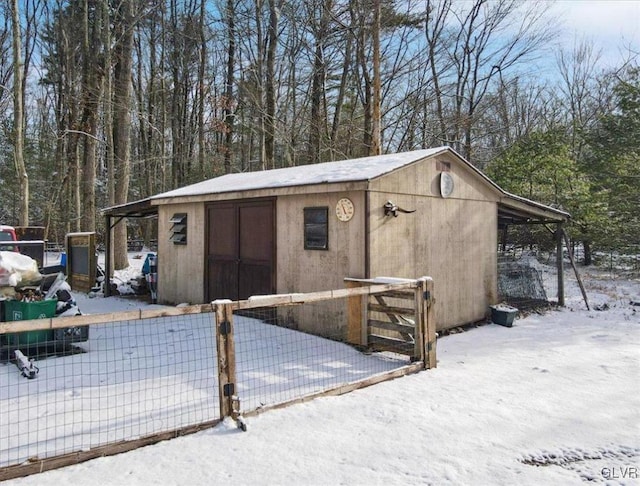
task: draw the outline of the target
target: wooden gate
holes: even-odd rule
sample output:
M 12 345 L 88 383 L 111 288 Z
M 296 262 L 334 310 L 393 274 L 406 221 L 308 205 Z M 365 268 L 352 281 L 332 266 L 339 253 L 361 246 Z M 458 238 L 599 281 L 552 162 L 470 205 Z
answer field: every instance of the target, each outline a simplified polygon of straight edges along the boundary
M 368 315 L 367 324 L 367 338 L 368 344 L 374 351 L 390 351 L 411 356 L 415 355 L 416 333 L 416 325 L 417 319 L 415 303 L 415 292 L 393 291 L 380 295 L 371 296 L 367 304 Z
M 416 281 L 419 285 L 415 290 L 393 290 L 361 297 L 350 297 L 349 308 L 349 322 L 348 341 L 353 344 L 364 346 L 374 351 L 388 351 L 409 356 L 415 360 L 424 360 L 427 368 L 435 368 L 435 323 L 433 309 L 433 283 L 431 279 L 424 278 Z M 389 283 L 388 279 L 344 279 L 350 289 L 374 284 Z M 422 343 L 426 343 L 426 349 L 422 349 Z M 403 279 L 391 279 L 397 282 Z

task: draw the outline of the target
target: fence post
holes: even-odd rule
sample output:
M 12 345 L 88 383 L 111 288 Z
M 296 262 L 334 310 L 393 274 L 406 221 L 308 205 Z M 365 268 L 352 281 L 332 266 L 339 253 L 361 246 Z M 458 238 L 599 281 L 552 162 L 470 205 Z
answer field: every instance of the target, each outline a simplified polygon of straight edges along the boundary
M 366 302 L 369 295 L 359 295 L 347 297 L 348 307 L 347 343 L 366 346 L 368 344 L 367 339 L 367 327 Z M 352 281 L 345 282 L 347 288 L 354 288 L 361 287 L 363 283 Z
M 436 327 L 434 307 L 435 300 L 433 295 L 434 283 L 430 277 L 423 277 L 419 279 L 420 285 L 420 296 L 421 308 L 419 314 L 419 324 L 421 331 L 422 352 L 424 364 L 426 369 L 436 368 L 437 364 L 436 355 Z
M 412 360 L 422 361 L 426 365 L 425 353 L 426 349 L 426 331 L 425 320 L 423 305 L 423 297 L 424 293 L 422 281 L 418 280 L 418 284 L 414 290 L 415 310 L 414 318 L 415 320 L 415 332 L 414 341 L 415 339 L 414 353 Z
M 556 235 L 556 248 L 557 270 L 557 298 L 559 306 L 565 306 L 564 285 L 564 277 L 563 254 L 563 223 L 557 223 L 555 237 Z
M 233 328 L 233 314 L 232 307 L 230 302 L 214 302 L 215 317 L 216 325 L 216 340 L 218 363 L 218 371 L 220 414 L 222 418 L 229 416 L 235 418 L 234 402 L 236 381 L 235 350 Z

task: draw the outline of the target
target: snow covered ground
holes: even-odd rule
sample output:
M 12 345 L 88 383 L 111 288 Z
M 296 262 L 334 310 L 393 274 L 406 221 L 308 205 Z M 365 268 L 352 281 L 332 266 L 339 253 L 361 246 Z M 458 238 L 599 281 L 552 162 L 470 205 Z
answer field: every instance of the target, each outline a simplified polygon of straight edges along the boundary
M 491 324 L 438 339 L 438 368 L 381 384 L 338 397 L 329 397 L 248 418 L 248 432 L 240 432 L 233 423 L 225 422 L 213 429 L 121 454 L 4 483 L 8 485 L 77 484 L 148 485 L 217 484 L 221 482 L 257 485 L 411 484 L 498 485 L 640 484 L 640 306 L 640 280 L 617 280 L 594 270 L 583 275 L 592 308 L 604 309 L 587 311 L 575 281 L 567 274 L 567 308 L 517 319 L 511 329 Z M 127 309 L 140 304 L 129 299 L 76 296 L 82 312 Z

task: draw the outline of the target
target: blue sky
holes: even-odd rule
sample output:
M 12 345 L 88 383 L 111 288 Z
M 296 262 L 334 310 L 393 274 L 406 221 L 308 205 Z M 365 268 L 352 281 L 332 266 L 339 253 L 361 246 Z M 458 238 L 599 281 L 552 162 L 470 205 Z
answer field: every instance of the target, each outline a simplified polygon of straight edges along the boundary
M 552 12 L 557 13 L 557 17 L 563 26 L 562 45 L 567 48 L 584 39 L 593 42 L 596 48 L 601 50 L 603 64 L 608 67 L 619 66 L 626 54 L 623 50 L 630 45 L 634 51 L 640 55 L 640 0 L 559 0 L 550 7 Z

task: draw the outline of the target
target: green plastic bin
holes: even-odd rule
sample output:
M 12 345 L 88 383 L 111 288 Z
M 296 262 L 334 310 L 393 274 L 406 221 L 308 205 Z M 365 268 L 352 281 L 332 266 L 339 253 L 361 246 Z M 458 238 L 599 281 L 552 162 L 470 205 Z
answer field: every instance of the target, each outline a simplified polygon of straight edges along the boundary
M 50 299 L 46 300 L 33 302 L 25 302 L 8 300 L 4 302 L 4 313 L 5 321 L 10 321 L 31 320 L 45 318 L 52 318 L 55 314 L 57 300 Z M 7 334 L 6 337 L 8 343 L 13 347 L 35 345 L 51 341 L 54 339 L 53 329 L 40 330 Z
M 498 305 L 496 306 L 490 306 L 491 310 L 491 319 L 493 323 L 507 327 L 513 327 L 513 322 L 519 309 L 510 306 L 502 305 Z

